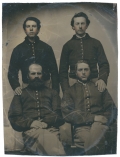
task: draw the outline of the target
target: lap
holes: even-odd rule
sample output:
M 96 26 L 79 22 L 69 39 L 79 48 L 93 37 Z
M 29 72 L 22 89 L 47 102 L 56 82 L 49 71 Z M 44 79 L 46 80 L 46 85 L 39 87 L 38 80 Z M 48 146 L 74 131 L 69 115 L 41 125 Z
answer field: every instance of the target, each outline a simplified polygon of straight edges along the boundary
M 65 154 L 64 151 L 64 149 L 61 142 L 59 140 L 59 130 L 55 128 L 41 129 L 42 128 L 37 129 L 33 128 L 34 129 L 31 129 L 23 133 L 23 138 L 26 148 L 29 148 L 27 149 L 34 151 L 32 152 L 36 152 L 36 151 L 42 154 L 52 155 Z

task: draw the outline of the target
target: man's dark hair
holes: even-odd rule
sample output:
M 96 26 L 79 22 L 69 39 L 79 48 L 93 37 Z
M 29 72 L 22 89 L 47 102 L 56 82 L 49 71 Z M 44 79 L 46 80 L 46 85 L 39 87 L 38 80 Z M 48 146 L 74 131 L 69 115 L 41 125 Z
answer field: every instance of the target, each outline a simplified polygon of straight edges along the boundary
M 77 67 L 79 63 L 84 63 L 88 64 L 88 65 L 90 69 L 91 72 L 91 69 L 90 64 L 88 60 L 79 60 L 75 65 L 75 71 L 77 71 Z
M 34 17 L 30 17 L 26 18 L 26 19 L 23 24 L 23 28 L 25 31 L 26 23 L 28 20 L 34 21 L 38 24 L 37 25 L 38 30 L 39 30 L 41 26 L 40 23 L 41 23 L 40 20 Z
M 89 20 L 87 15 L 85 13 L 81 12 L 80 12 L 76 14 L 72 17 L 71 21 L 71 25 L 73 28 L 74 24 L 74 18 L 79 17 L 84 17 L 86 19 L 87 27 L 90 23 L 90 20 Z

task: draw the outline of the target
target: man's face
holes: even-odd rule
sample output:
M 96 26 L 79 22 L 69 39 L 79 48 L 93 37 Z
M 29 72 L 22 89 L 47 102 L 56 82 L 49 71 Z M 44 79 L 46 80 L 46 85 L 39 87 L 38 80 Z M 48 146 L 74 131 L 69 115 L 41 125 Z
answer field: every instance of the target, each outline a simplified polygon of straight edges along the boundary
M 84 63 L 78 63 L 77 65 L 77 69 L 76 74 L 79 80 L 85 82 L 83 81 L 87 81 L 89 76 L 90 76 L 90 69 L 88 64 Z
M 74 26 L 72 27 L 74 31 L 75 29 L 76 34 L 80 36 L 84 34 L 88 26 L 87 27 L 86 19 L 83 17 L 75 17 L 74 20 Z
M 24 30 L 27 36 L 31 38 L 36 37 L 34 36 L 38 36 L 36 35 L 40 32 L 39 31 L 37 27 L 37 23 L 34 21 L 28 20 L 26 23 L 26 25 L 25 30 Z
M 42 67 L 40 65 L 32 64 L 29 68 L 29 76 L 30 80 L 32 80 L 36 78 L 39 78 L 41 81 L 42 77 Z

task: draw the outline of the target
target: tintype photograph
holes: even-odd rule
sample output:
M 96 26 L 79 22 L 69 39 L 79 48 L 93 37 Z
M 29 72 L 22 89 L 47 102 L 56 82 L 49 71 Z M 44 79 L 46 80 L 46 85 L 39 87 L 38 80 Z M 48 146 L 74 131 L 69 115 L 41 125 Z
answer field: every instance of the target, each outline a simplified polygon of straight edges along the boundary
M 2 3 L 2 90 L 3 98 L 4 142 L 4 154 L 21 155 L 57 156 L 106 155 L 113 154 L 117 154 L 117 139 L 118 105 L 118 95 L 117 91 L 118 83 L 118 52 L 117 29 L 117 3 L 78 2 L 70 3 L 59 3 Z

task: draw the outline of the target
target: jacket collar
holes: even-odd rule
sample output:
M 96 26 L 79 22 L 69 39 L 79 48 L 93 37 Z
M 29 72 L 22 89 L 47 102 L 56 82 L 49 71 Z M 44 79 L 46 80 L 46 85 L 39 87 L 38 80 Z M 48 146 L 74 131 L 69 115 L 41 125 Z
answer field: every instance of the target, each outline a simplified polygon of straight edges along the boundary
M 90 38 L 89 34 L 87 32 L 85 36 L 86 37 L 80 38 L 79 38 L 75 35 L 74 34 L 71 40 L 75 39 L 76 40 L 85 39 L 83 40 Z
M 78 85 L 79 84 L 86 85 L 91 81 L 89 80 L 85 83 L 81 82 L 83 81 L 77 80 Z
M 28 39 L 27 35 L 25 38 L 25 42 L 29 44 L 32 44 Z M 39 41 L 39 37 L 37 36 L 36 35 L 34 44 L 38 42 Z

